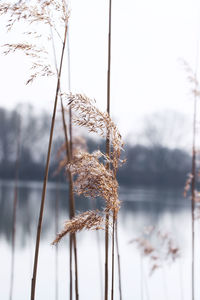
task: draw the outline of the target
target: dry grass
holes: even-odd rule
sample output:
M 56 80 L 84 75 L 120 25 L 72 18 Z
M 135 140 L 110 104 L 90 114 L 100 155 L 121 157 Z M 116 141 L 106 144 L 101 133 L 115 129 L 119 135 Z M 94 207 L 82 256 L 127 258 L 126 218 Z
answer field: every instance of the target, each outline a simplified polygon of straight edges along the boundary
M 93 198 L 100 197 L 105 200 L 105 212 L 111 212 L 114 214 L 114 218 L 116 219 L 120 206 L 120 202 L 118 198 L 118 183 L 116 179 L 116 171 L 120 163 L 120 155 L 123 144 L 120 134 L 116 126 L 108 115 L 107 113 L 103 113 L 94 105 L 94 101 L 81 94 L 74 95 L 70 94 L 68 97 L 70 105 L 75 113 L 73 119 L 74 123 L 79 126 L 83 126 L 88 128 L 90 132 L 95 132 L 101 136 L 105 136 L 107 127 L 109 129 L 111 137 L 112 153 L 112 157 L 110 158 L 105 154 L 100 151 L 95 151 L 91 154 L 85 151 L 76 151 L 71 161 L 66 160 L 66 168 L 73 176 L 76 175 L 76 179 L 74 183 L 74 191 L 78 194 Z M 84 217 L 91 214 L 91 212 L 85 212 L 84 215 L 80 215 L 75 218 L 75 224 L 81 227 L 77 227 L 79 231 L 83 228 L 85 228 L 84 221 Z M 71 221 L 67 221 L 67 229 L 61 232 L 59 240 L 62 238 L 64 231 L 66 235 L 71 227 Z M 94 227 L 96 228 L 95 218 L 90 220 L 90 226 L 92 225 L 91 221 L 94 220 Z M 107 167 L 108 163 L 112 166 L 109 170 Z
M 146 232 L 144 232 L 141 236 L 130 241 L 130 243 L 135 243 L 140 251 L 142 255 L 148 257 L 150 265 L 150 275 L 152 275 L 156 269 L 160 268 L 160 267 L 164 266 L 165 263 L 170 263 L 176 260 L 180 255 L 180 250 L 176 243 L 169 233 L 158 230 L 157 230 L 153 227 L 151 227 L 150 231 Z
M 65 222 L 64 229 L 58 234 L 57 235 L 56 239 L 51 243 L 54 245 L 56 245 L 66 234 L 71 233 L 71 234 L 75 233 L 84 229 L 89 230 L 96 230 L 103 229 L 104 222 L 104 218 L 101 216 L 100 211 L 96 210 L 94 211 L 87 211 L 78 215 L 72 219 Z
M 55 67 L 50 64 L 49 53 L 47 45 L 52 38 L 52 36 L 45 33 L 49 31 L 49 25 L 63 43 L 64 39 L 60 36 L 64 36 L 65 25 L 67 26 L 69 15 L 65 1 L 44 1 L 36 0 L 31 2 L 23 1 L 13 4 L 4 2 L 0 4 L 0 15 L 6 15 L 8 19 L 6 28 L 10 32 L 18 23 L 24 26 L 23 28 L 28 26 L 29 30 L 27 31 L 18 32 L 18 39 L 21 33 L 21 42 L 8 43 L 3 46 L 5 55 L 18 51 L 22 52 L 31 59 L 31 73 L 26 82 L 26 84 L 32 83 L 36 78 L 56 75 Z M 40 32 L 34 30 L 36 25 L 40 27 Z M 45 49 L 42 45 L 45 45 Z

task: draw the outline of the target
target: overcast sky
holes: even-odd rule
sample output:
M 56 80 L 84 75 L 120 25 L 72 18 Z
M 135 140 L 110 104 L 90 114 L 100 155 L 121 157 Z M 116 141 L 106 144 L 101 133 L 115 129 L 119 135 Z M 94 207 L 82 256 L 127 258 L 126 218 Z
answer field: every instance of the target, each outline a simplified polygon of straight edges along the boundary
M 194 0 L 113 0 L 112 23 L 112 54 L 111 77 L 111 114 L 117 123 L 123 135 L 130 137 L 142 127 L 142 121 L 146 115 L 155 112 L 176 111 L 190 119 L 192 115 L 192 98 L 190 92 L 191 86 L 187 79 L 187 75 L 179 59 L 185 59 L 194 70 L 196 65 L 200 32 L 200 0 Z M 105 110 L 106 104 L 107 49 L 108 17 L 108 0 L 71 0 L 69 4 L 71 9 L 69 38 L 70 42 L 71 77 L 71 91 L 80 92 L 96 99 L 99 107 Z M 25 86 L 28 70 L 30 66 L 26 58 L 22 55 L 0 56 L 0 105 L 5 107 L 12 108 L 19 102 L 28 102 L 51 111 L 54 99 L 55 85 L 55 78 L 50 78 L 39 79 L 29 87 Z M 1 45 L 16 38 L 18 34 L 17 30 L 9 36 L 3 28 L 6 22 L 4 18 L 0 20 L 0 41 Z

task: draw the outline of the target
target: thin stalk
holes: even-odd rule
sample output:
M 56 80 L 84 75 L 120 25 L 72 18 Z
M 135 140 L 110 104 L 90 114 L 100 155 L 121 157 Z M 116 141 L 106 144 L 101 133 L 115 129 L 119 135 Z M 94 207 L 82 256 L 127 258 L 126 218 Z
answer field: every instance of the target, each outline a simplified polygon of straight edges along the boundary
M 180 299 L 183 300 L 184 300 L 184 294 L 183 279 L 182 265 L 182 261 L 180 257 L 179 262 L 179 277 L 180 281 L 179 279 L 180 285 Z
M 9 299 L 12 300 L 13 296 L 13 292 L 14 276 L 15 255 L 15 249 L 16 231 L 16 215 L 17 211 L 18 193 L 18 188 L 19 170 L 19 164 L 20 146 L 20 127 L 18 128 L 17 143 L 17 150 L 15 168 L 15 185 L 14 190 L 13 209 L 13 216 L 12 220 L 13 224 L 12 233 L 12 246 L 11 265 L 11 273 L 10 294 Z
M 71 83 L 70 62 L 70 56 L 69 39 L 69 32 L 68 30 L 67 40 L 67 44 L 68 62 L 68 86 L 69 92 L 71 89 Z M 73 237 L 71 233 L 70 235 L 70 281 L 72 280 L 72 248 L 74 248 L 74 246 Z M 69 128 L 70 136 L 72 139 L 72 131 L 71 112 L 71 108 L 69 108 Z M 72 199 L 71 199 L 69 207 L 70 207 L 70 218 L 72 218 L 73 212 L 72 213 L 72 208 L 73 204 L 72 203 Z M 70 300 L 72 300 L 72 282 L 70 282 L 70 296 Z M 70 145 L 68 142 L 68 147 L 69 147 L 71 154 L 72 152 L 72 144 L 70 141 Z M 73 185 L 72 187 L 72 191 L 68 191 L 70 192 L 71 195 L 73 190 Z M 70 177 L 69 180 L 70 182 Z M 72 181 L 72 178 L 71 179 Z
M 192 180 L 191 184 L 192 196 L 191 206 L 192 218 L 192 271 L 192 300 L 194 300 L 194 268 L 195 264 L 194 257 L 194 249 L 195 247 L 194 242 L 195 238 L 194 227 L 195 214 L 194 216 L 195 210 L 195 195 L 196 177 L 196 148 L 195 150 L 196 144 L 196 118 L 197 102 L 197 98 L 195 94 L 194 102 L 194 106 L 193 125 L 193 138 L 192 157 Z
M 77 249 L 77 245 L 76 234 L 74 233 L 75 234 L 71 234 L 72 242 L 73 240 L 74 251 L 75 269 L 75 282 L 76 300 L 80 299 L 79 298 L 78 279 L 78 266 Z M 75 204 L 73 190 L 73 177 L 71 173 L 72 172 L 68 172 L 69 176 L 70 195 L 70 210 L 71 218 L 74 218 L 75 216 Z M 69 118 L 70 132 L 70 151 L 71 155 L 70 160 L 72 159 L 73 153 L 72 134 L 72 112 L 70 107 L 69 113 L 70 119 Z
M 122 287 L 121 280 L 121 267 L 120 256 L 119 249 L 118 234 L 118 221 L 116 220 L 115 228 L 116 244 L 117 255 L 118 267 L 118 272 L 119 286 L 119 290 L 120 300 L 122 300 L 122 290 L 121 285 Z
M 103 274 L 102 266 L 101 251 L 101 246 L 99 232 L 98 230 L 96 231 L 97 245 L 98 256 L 99 268 L 100 277 L 99 284 L 100 282 L 101 299 L 103 299 L 103 278 L 102 274 Z
M 62 121 L 64 134 L 65 138 L 66 150 L 66 156 L 68 161 L 72 160 L 71 159 L 71 156 L 69 146 L 68 136 L 66 123 L 65 118 L 64 108 L 61 94 L 60 92 L 61 109 L 62 115 Z M 72 262 L 72 245 L 73 247 L 72 241 L 72 237 L 70 234 L 69 243 L 69 267 L 70 265 L 69 271 L 69 275 L 70 279 L 69 284 L 69 294 L 70 300 L 74 299 L 73 298 L 73 283 L 72 285 L 73 280 L 72 269 L 73 269 Z M 54 57 L 54 62 L 57 73 L 58 76 L 58 73 L 57 63 L 56 56 L 55 45 L 54 41 L 53 34 L 51 26 L 50 25 L 50 30 L 52 41 L 52 45 Z M 69 187 L 69 215 L 70 219 L 72 215 L 71 209 L 71 205 L 70 202 L 72 202 L 71 195 L 72 194 Z M 68 42 L 68 37 L 67 40 Z M 69 180 L 70 182 L 70 177 Z
M 144 278 L 143 273 L 143 259 L 141 253 L 140 256 L 140 288 L 141 300 L 143 300 L 144 299 L 143 294 L 143 276 Z
M 60 80 L 63 62 L 64 52 L 66 44 L 67 30 L 67 24 L 65 28 L 64 39 L 60 62 L 59 71 L 57 80 L 57 84 L 55 97 L 54 106 L 51 125 L 50 132 L 48 149 L 46 162 L 45 173 L 43 182 L 43 186 L 41 202 L 39 218 L 38 222 L 37 233 L 35 251 L 34 263 L 31 290 L 31 300 L 35 300 L 35 291 L 37 272 L 38 258 L 39 254 L 40 238 L 42 226 L 44 207 L 46 193 L 46 189 L 48 178 L 49 167 L 51 151 L 52 142 L 54 129 L 56 112 L 58 99 L 58 96 L 60 88 Z
M 70 274 L 70 279 L 69 286 L 70 284 L 69 294 L 70 300 L 74 299 L 73 298 L 73 273 L 72 268 L 73 270 L 72 257 L 72 251 L 73 243 L 72 238 L 70 233 L 69 246 L 70 254 L 69 258 Z
M 100 299 L 103 299 L 103 291 L 104 293 L 103 284 L 103 278 L 102 274 L 103 275 L 102 265 L 101 248 L 101 243 L 100 239 L 99 230 L 96 230 L 97 247 L 98 255 L 99 272 L 99 277 L 100 277 L 99 281 L 100 291 L 101 295 L 100 293 Z M 92 210 L 93 210 L 97 209 L 96 208 L 94 201 L 91 202 Z
M 56 190 L 56 194 L 55 211 L 55 234 L 59 233 L 58 232 L 58 228 L 59 212 L 59 183 L 57 182 Z M 58 245 L 56 245 L 55 252 L 55 300 L 58 300 L 58 281 L 59 283 L 58 278 Z
M 167 280 L 166 279 L 165 267 L 163 265 L 162 270 L 163 282 L 163 286 L 164 298 L 167 300 L 169 299 L 168 294 Z
M 150 300 L 150 295 L 149 291 L 148 280 L 146 275 L 145 268 L 143 270 L 144 281 L 144 285 L 146 294 L 146 300 Z M 142 269 L 143 267 L 143 260 L 142 262 Z
M 113 211 L 113 217 L 112 232 L 112 276 L 111 291 L 111 300 L 114 300 L 114 267 L 115 253 L 114 248 L 115 250 L 114 246 L 115 242 L 115 216 Z
M 70 300 L 72 299 L 72 250 L 72 244 L 74 249 L 75 269 L 75 282 L 76 300 L 80 299 L 79 298 L 78 283 L 78 267 L 77 254 L 77 250 L 76 235 L 74 234 L 70 234 Z M 69 142 L 69 140 L 67 132 L 67 128 L 65 118 L 64 109 L 62 100 L 61 98 L 62 117 L 64 130 L 66 145 L 66 153 L 68 160 L 68 162 L 70 162 L 72 158 L 72 147 L 71 138 Z M 73 179 L 72 175 L 70 171 L 68 171 L 69 184 L 69 188 L 70 210 L 70 219 L 72 219 L 75 215 L 75 205 L 73 189 Z
M 112 2 L 113 1 L 109 0 L 109 22 L 108 41 L 108 59 L 107 78 L 107 112 L 109 116 L 110 114 L 110 81 L 111 75 L 110 77 L 111 65 L 111 18 L 112 6 Z M 108 227 L 109 221 L 109 210 L 106 214 L 105 236 L 105 300 L 108 300 L 108 257 L 109 239 L 109 225 Z M 106 153 L 109 157 L 110 155 L 110 135 L 109 130 L 107 127 L 106 147 Z M 109 169 L 109 164 L 107 166 Z
M 70 288 L 69 287 L 70 295 L 70 300 L 74 299 L 73 298 L 73 287 L 72 280 L 73 282 L 72 269 L 72 248 L 74 249 L 75 269 L 75 280 L 76 300 L 80 299 L 79 298 L 78 285 L 78 268 L 77 255 L 76 236 L 75 234 L 71 235 L 70 233 L 69 253 L 70 252 L 69 262 L 70 268 L 70 284 L 69 282 Z M 60 93 L 61 104 L 62 120 L 66 146 L 66 156 L 69 162 L 71 161 L 72 157 L 72 116 L 71 107 L 69 110 L 69 117 L 70 121 L 69 123 L 70 143 L 68 136 L 63 103 L 61 94 Z M 69 183 L 69 205 L 70 211 L 69 215 L 70 219 L 74 217 L 75 215 L 75 204 L 73 190 L 73 178 L 70 171 L 68 171 Z M 70 65 L 69 44 L 69 32 L 67 29 L 68 61 L 68 82 L 69 90 L 71 89 L 70 85 Z M 56 59 L 55 46 L 53 37 L 52 28 L 50 27 L 51 34 L 52 40 L 52 47 L 53 49 L 55 66 L 58 74 L 57 63 Z
M 76 235 L 75 233 L 71 236 L 73 243 L 74 247 L 74 251 L 75 269 L 75 282 L 76 300 L 80 299 L 79 298 L 78 279 L 78 267 L 77 248 L 77 244 Z M 73 177 L 71 173 L 70 174 L 70 194 L 71 204 L 70 206 L 72 218 L 75 217 L 75 204 L 73 190 Z M 73 143 L 72 124 L 72 110 L 70 106 L 69 111 L 69 132 L 70 142 L 70 146 L 71 160 L 73 156 Z M 68 42 L 67 44 L 68 48 L 68 86 L 70 92 L 71 90 L 71 81 L 70 58 L 70 54 L 69 35 L 69 31 L 67 36 Z

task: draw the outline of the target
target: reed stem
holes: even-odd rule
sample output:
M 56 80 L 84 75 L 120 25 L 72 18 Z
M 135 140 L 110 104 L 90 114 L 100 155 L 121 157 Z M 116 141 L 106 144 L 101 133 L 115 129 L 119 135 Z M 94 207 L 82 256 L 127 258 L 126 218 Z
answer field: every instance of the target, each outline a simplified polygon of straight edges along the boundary
M 107 78 L 107 112 L 109 116 L 110 114 L 110 82 L 111 58 L 111 18 L 112 6 L 112 2 L 113 1 L 109 0 L 109 22 L 108 41 L 108 59 Z M 108 259 L 109 239 L 109 225 L 108 227 L 109 221 L 109 210 L 106 214 L 106 218 L 105 235 L 105 300 L 108 300 L 108 275 L 109 277 L 108 270 Z M 106 147 L 106 152 L 107 156 L 110 156 L 110 135 L 109 130 L 107 127 Z M 109 164 L 107 166 L 109 169 Z
M 76 234 L 70 234 L 70 300 L 72 299 L 72 284 L 71 279 L 72 281 L 72 244 L 74 249 L 75 270 L 75 282 L 76 300 L 80 299 L 79 298 L 78 283 L 78 268 L 77 253 L 77 249 Z M 71 139 L 72 133 L 72 127 L 70 124 L 70 141 L 69 140 L 67 132 L 67 128 L 65 118 L 64 109 L 62 100 L 61 98 L 62 117 L 64 130 L 66 145 L 66 153 L 68 160 L 68 162 L 70 162 L 72 158 L 72 137 Z M 70 206 L 69 204 L 70 210 L 70 219 L 72 219 L 75 215 L 75 206 L 73 188 L 73 179 L 72 175 L 70 171 L 68 171 L 69 185 L 69 192 Z M 71 109 L 70 111 L 70 123 L 71 125 Z
M 58 232 L 58 228 L 59 212 L 59 183 L 57 182 L 56 190 L 56 194 L 55 209 L 55 234 L 59 233 Z M 58 300 L 59 295 L 58 292 L 58 282 L 59 284 L 58 275 L 58 245 L 56 245 L 55 252 L 55 300 Z
M 193 125 L 193 138 L 192 157 L 192 184 L 191 182 L 192 196 L 191 208 L 192 216 L 192 300 L 194 300 L 194 269 L 195 263 L 194 265 L 195 256 L 194 258 L 195 238 L 194 225 L 195 217 L 194 212 L 195 214 L 195 195 L 196 177 L 196 118 L 197 102 L 197 98 L 195 94 L 194 102 L 194 106 Z
M 51 151 L 53 135 L 54 129 L 56 112 L 58 99 L 58 96 L 60 88 L 60 80 L 63 63 L 63 60 L 66 43 L 67 31 L 67 24 L 65 27 L 64 39 L 61 56 L 59 70 L 57 81 L 56 93 L 55 95 L 54 106 L 53 110 L 51 126 L 50 131 L 49 141 L 47 154 L 45 172 L 43 183 L 42 197 L 41 200 L 40 210 L 38 224 L 35 250 L 34 263 L 32 280 L 31 291 L 31 300 L 35 300 L 35 290 L 36 284 L 37 270 L 39 251 L 40 242 L 40 238 L 42 226 L 44 207 L 45 200 L 46 194 L 46 189 L 48 178 L 49 167 Z
M 115 228 L 116 244 L 117 255 L 118 267 L 118 274 L 119 286 L 119 290 L 120 300 L 122 300 L 122 290 L 121 285 L 122 287 L 121 280 L 121 269 L 120 254 L 119 249 L 118 234 L 118 222 L 116 219 Z
M 13 224 L 12 233 L 12 245 L 11 264 L 11 275 L 10 290 L 10 294 L 9 299 L 12 300 L 13 296 L 13 292 L 14 276 L 15 255 L 15 250 L 16 232 L 16 215 L 17 211 L 18 193 L 18 189 L 19 171 L 19 165 L 20 147 L 20 123 L 19 126 L 17 136 L 17 150 L 16 154 L 15 173 L 15 185 L 14 190 L 13 209 L 13 216 L 12 220 Z
M 111 291 L 111 300 L 114 300 L 114 268 L 115 254 L 115 250 L 114 252 L 115 248 L 114 246 L 115 242 L 115 216 L 113 211 L 113 217 L 112 232 L 112 276 Z
M 64 133 L 65 139 L 66 148 L 65 146 L 66 152 L 66 156 L 68 161 L 72 160 L 71 159 L 71 154 L 70 145 L 68 137 L 67 128 L 65 117 L 64 108 L 61 93 L 60 95 L 61 106 L 62 118 L 63 129 Z M 69 275 L 70 279 L 69 284 L 69 294 L 70 300 L 74 299 L 73 298 L 73 283 L 72 285 L 73 279 L 72 270 L 73 266 L 72 261 L 72 251 L 73 245 L 72 236 L 70 233 L 69 242 L 69 267 L 70 265 L 69 271 Z M 55 45 L 54 43 L 53 34 L 51 26 L 50 25 L 50 29 L 52 40 L 52 45 L 54 56 L 54 61 L 56 70 L 58 75 L 57 61 L 56 58 Z M 72 214 L 71 209 L 72 205 L 70 203 L 74 201 L 71 197 L 72 193 L 70 190 L 70 186 L 69 188 L 69 217 L 71 218 Z M 67 36 L 67 40 L 69 43 L 68 37 L 68 33 Z M 68 71 L 68 76 L 70 76 L 70 74 Z M 70 78 L 69 80 L 69 87 L 70 85 Z M 70 182 L 70 177 L 69 180 Z M 73 190 L 73 185 L 72 188 Z

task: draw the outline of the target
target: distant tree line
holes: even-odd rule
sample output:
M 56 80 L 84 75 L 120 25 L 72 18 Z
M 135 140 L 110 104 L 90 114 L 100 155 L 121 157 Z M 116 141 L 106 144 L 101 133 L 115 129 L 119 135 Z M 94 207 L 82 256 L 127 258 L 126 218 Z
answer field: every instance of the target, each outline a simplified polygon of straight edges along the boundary
M 43 180 L 45 160 L 49 130 L 50 118 L 47 112 L 42 112 L 36 113 L 32 107 L 19 105 L 16 109 L 9 111 L 0 107 L 0 179 L 10 180 L 15 178 L 15 165 L 17 149 L 17 141 L 20 140 L 20 153 L 19 176 L 21 180 Z M 158 144 L 154 144 L 150 146 L 126 144 L 124 154 L 123 154 L 127 161 L 119 171 L 119 180 L 120 184 L 128 186 L 141 185 L 153 185 L 184 186 L 187 173 L 189 173 L 191 168 L 191 157 L 186 151 L 179 149 L 170 149 Z M 51 158 L 51 165 L 50 169 L 49 180 L 56 180 L 55 170 L 57 170 L 59 162 L 57 154 L 64 141 L 64 137 L 62 134 L 62 125 L 58 116 L 57 128 L 57 132 L 54 137 L 54 146 Z M 87 147 L 92 151 L 99 148 L 104 151 L 105 146 L 104 142 L 86 138 Z M 61 177 L 63 181 L 66 180 L 63 169 Z

